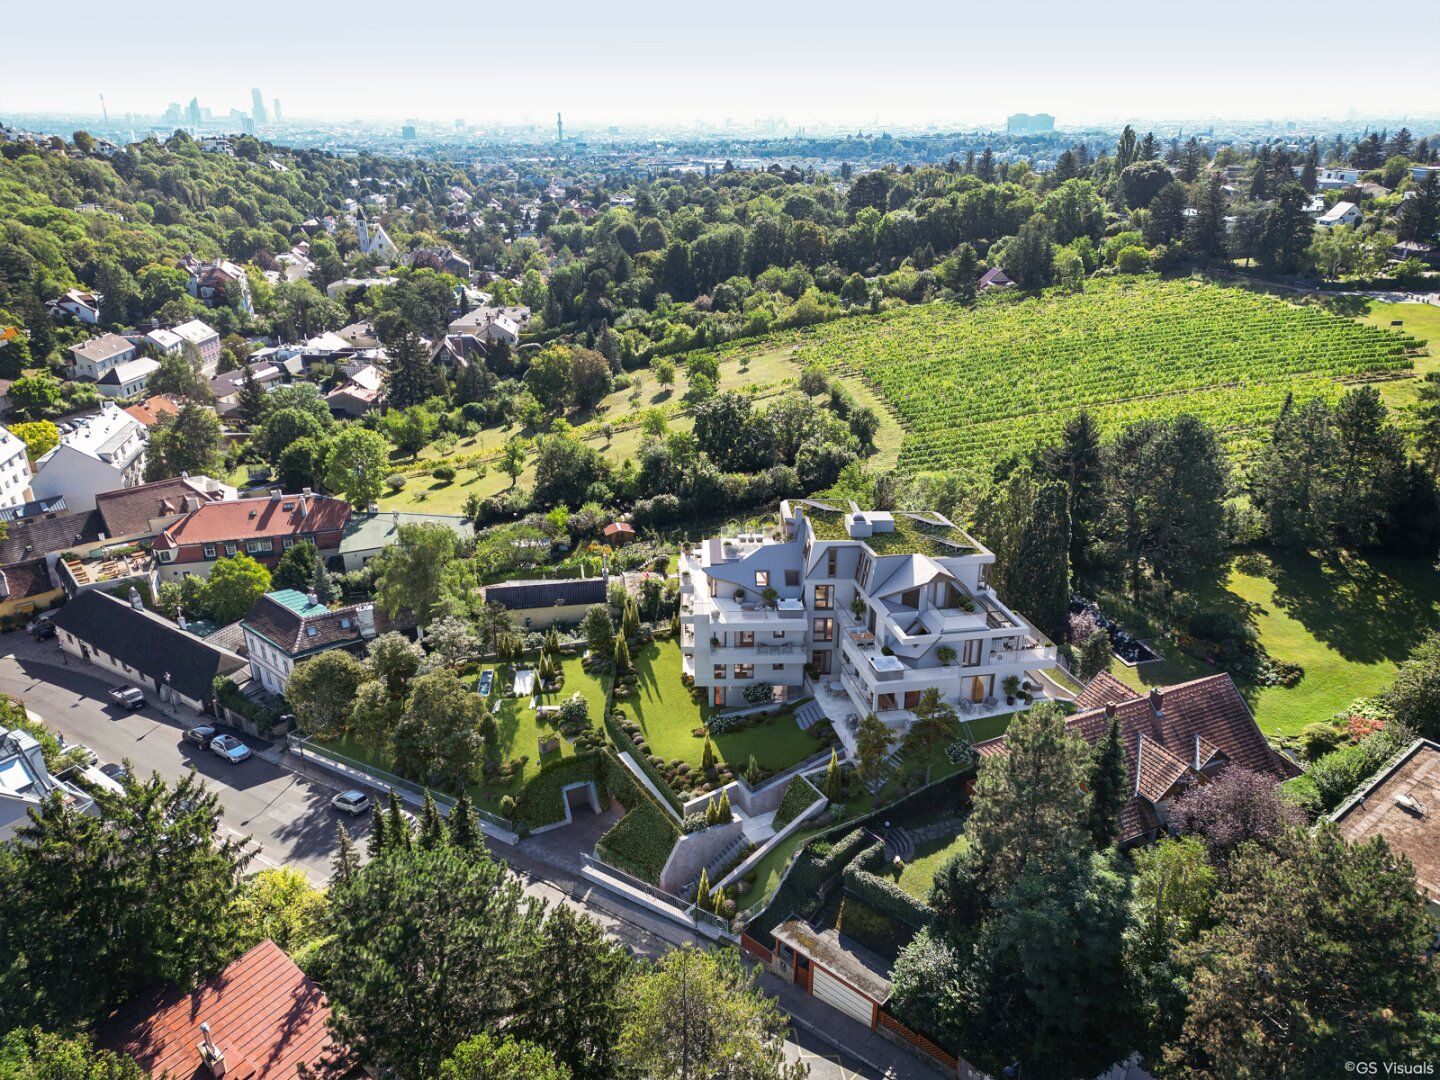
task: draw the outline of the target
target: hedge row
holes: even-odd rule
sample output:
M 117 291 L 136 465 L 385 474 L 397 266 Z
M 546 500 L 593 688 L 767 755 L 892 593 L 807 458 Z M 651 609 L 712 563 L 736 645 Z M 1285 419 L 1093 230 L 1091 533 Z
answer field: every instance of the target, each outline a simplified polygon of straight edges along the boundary
M 788 784 L 772 821 L 773 827 L 777 832 L 806 810 L 821 797 L 821 793 L 802 775 L 795 775 Z
M 873 873 L 884 865 L 884 842 L 876 842 L 843 870 L 843 886 L 848 897 L 855 897 L 880 913 L 918 930 L 929 924 L 932 915 L 928 905 L 911 896 L 892 882 Z

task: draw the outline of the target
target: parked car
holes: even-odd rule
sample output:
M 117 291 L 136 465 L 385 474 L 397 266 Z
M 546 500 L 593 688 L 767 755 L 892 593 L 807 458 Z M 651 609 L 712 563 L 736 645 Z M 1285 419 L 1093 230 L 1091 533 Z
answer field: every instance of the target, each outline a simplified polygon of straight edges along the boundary
M 129 776 L 129 771 L 123 764 L 113 763 L 107 763 L 98 767 L 102 774 L 119 783 Z
M 33 638 L 38 641 L 51 639 L 57 636 L 57 630 L 52 620 L 47 616 L 40 616 L 31 623 L 28 628 Z
M 210 746 L 211 751 L 232 764 L 237 764 L 248 758 L 253 751 L 236 737 L 229 735 L 219 735 L 211 741 Z
M 357 790 L 350 790 L 334 796 L 331 801 L 332 807 L 353 817 L 366 812 L 371 808 L 371 801 L 368 795 Z
M 213 725 L 199 725 L 186 729 L 182 734 L 182 740 L 193 744 L 201 748 L 208 748 L 219 733 Z
M 137 687 L 127 685 L 113 688 L 108 692 L 112 701 L 121 706 L 136 711 L 146 705 L 146 699 L 144 693 Z

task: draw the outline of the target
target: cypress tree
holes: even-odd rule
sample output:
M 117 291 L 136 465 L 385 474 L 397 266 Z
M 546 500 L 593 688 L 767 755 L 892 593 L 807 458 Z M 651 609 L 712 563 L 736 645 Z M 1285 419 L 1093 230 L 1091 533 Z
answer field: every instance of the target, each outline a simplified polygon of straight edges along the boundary
M 1087 780 L 1090 795 L 1089 804 L 1089 828 L 1096 847 L 1103 850 L 1115 841 L 1118 831 L 1118 817 L 1126 802 L 1127 778 L 1124 747 L 1118 716 L 1111 716 L 1105 738 L 1095 744 L 1091 752 Z
M 617 639 L 615 649 L 615 670 L 617 675 L 629 674 L 633 669 L 631 657 L 627 639 L 622 635 Z
M 702 868 L 697 887 L 695 905 L 702 910 L 709 910 L 710 896 L 710 889 L 707 868 Z
M 702 753 L 702 769 L 707 771 L 713 769 L 716 765 L 716 757 L 713 746 L 707 735 Z
M 840 772 L 838 762 L 838 752 L 832 748 L 832 754 L 826 772 L 823 784 L 823 791 L 827 798 L 833 801 L 838 801 L 840 786 Z
M 758 787 L 761 779 L 761 771 L 756 758 L 753 752 L 749 758 L 744 774 L 744 778 L 752 789 Z

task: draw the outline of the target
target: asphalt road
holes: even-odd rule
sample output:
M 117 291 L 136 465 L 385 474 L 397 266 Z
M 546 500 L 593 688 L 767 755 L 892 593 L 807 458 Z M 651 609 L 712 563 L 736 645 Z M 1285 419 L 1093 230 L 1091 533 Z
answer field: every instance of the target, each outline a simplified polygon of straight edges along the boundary
M 33 642 L 26 634 L 12 633 L 0 638 L 0 691 L 25 699 L 27 710 L 70 743 L 87 744 L 103 762 L 129 762 L 134 775 L 144 778 L 153 772 L 173 781 L 189 770 L 199 773 L 219 797 L 222 828 L 252 840 L 253 869 L 282 865 L 301 870 L 318 885 L 327 881 L 339 822 L 362 842 L 369 829 L 368 814 L 353 819 L 334 810 L 328 801 L 340 789 L 332 776 L 319 770 L 296 771 L 287 755 L 263 740 L 241 736 L 257 753 L 237 766 L 182 740 L 182 730 L 202 721 L 187 709 L 150 703 L 135 712 L 110 704 L 105 691 L 119 682 L 104 672 L 65 656 L 54 642 Z M 636 954 L 652 957 L 697 938 L 683 928 L 589 885 L 553 861 L 546 861 L 542 847 L 491 845 L 495 855 L 505 860 L 521 879 L 527 892 L 553 903 L 568 903 L 588 913 Z M 814 1080 L 874 1080 L 905 1075 L 935 1075 L 926 1069 L 881 1070 L 843 1053 L 819 1034 L 814 1023 L 793 1025 L 786 1049 L 788 1059 L 808 1062 Z

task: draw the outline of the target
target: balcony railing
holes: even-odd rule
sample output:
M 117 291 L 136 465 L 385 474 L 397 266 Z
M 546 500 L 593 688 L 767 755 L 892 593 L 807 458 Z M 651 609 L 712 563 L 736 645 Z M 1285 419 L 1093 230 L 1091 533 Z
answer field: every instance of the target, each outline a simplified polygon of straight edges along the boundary
M 767 644 L 753 643 L 749 644 L 731 643 L 723 643 L 711 641 L 711 651 L 743 651 L 762 656 L 787 657 L 803 657 L 805 650 L 805 646 L 799 643 L 779 644 Z

